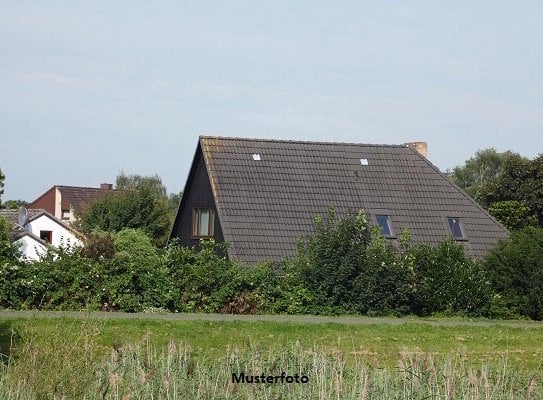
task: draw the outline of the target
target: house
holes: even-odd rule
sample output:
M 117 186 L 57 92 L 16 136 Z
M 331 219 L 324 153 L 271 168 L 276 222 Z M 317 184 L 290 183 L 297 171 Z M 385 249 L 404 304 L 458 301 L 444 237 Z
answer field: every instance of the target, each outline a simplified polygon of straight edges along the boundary
M 20 250 L 25 260 L 38 260 L 50 247 L 57 248 L 83 245 L 80 234 L 68 225 L 59 220 L 45 210 L 37 209 L 31 209 L 27 210 L 23 208 L 20 210 L 0 210 L 0 216 L 4 218 L 13 225 L 13 233 L 14 241 L 20 244 Z
M 55 185 L 28 205 L 29 208 L 46 210 L 50 214 L 60 220 L 71 223 L 77 220 L 76 213 L 80 212 L 87 206 L 98 200 L 105 194 L 111 191 L 113 186 L 112 184 L 102 183 L 99 188 L 68 186 Z
M 250 265 L 265 260 L 279 260 L 286 256 L 294 256 L 296 240 L 312 233 L 317 214 L 325 215 L 332 205 L 339 217 L 363 209 L 368 213 L 373 224 L 380 227 L 384 236 L 396 243 L 404 228 L 409 229 L 412 244 L 425 243 L 434 244 L 451 237 L 463 244 L 469 253 L 477 257 L 483 256 L 499 239 L 507 236 L 508 232 L 468 195 L 448 180 L 417 148 L 425 149 L 423 144 L 384 145 L 312 142 L 213 137 L 201 136 L 198 142 L 192 164 L 170 237 L 179 239 L 183 246 L 197 246 L 200 239 L 212 238 L 229 243 L 228 257 Z

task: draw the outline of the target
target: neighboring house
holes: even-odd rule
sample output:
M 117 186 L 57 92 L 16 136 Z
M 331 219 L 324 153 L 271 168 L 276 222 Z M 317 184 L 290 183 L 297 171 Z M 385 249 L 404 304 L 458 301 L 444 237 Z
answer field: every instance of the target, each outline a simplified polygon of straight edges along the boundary
M 202 136 L 199 140 L 170 238 L 179 238 L 182 245 L 197 246 L 200 239 L 212 238 L 229 243 L 228 254 L 230 258 L 249 264 L 265 260 L 279 260 L 286 256 L 294 256 L 297 239 L 313 233 L 315 217 L 319 214 L 325 216 L 332 205 L 339 217 L 365 209 L 373 225 L 380 226 L 384 236 L 396 242 L 404 229 L 409 229 L 412 244 L 423 243 L 435 244 L 448 237 L 452 237 L 464 245 L 468 252 L 477 257 L 484 255 L 499 239 L 507 236 L 508 232 L 468 195 L 452 183 L 417 150 L 421 143 L 396 145 L 349 144 L 211 137 Z
M 28 260 L 37 260 L 46 252 L 49 247 L 60 248 L 60 247 L 79 246 L 83 245 L 80 234 L 68 225 L 59 220 L 45 210 L 38 209 L 0 210 L 0 215 L 8 221 L 12 223 L 14 240 L 21 244 L 20 250 L 24 258 Z
M 28 205 L 28 208 L 37 209 L 43 209 L 60 220 L 72 223 L 77 219 L 75 214 L 82 211 L 85 207 L 100 199 L 105 194 L 112 190 L 112 184 L 102 183 L 99 188 L 67 186 L 62 186 L 56 185 L 52 187 L 39 197 Z

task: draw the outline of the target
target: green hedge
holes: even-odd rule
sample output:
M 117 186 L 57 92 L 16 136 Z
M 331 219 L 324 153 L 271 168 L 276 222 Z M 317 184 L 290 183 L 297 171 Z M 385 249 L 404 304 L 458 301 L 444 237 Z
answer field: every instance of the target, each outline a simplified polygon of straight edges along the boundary
M 48 253 L 40 261 L 25 263 L 17 260 L 17 248 L 7 240 L 0 240 L 0 307 L 14 309 L 74 310 L 105 310 L 135 312 L 159 310 L 176 312 L 252 313 L 402 315 L 409 314 L 422 315 L 447 314 L 506 318 L 524 316 L 536 319 L 543 319 L 543 230 L 532 228 L 513 234 L 510 240 L 501 242 L 482 263 L 466 255 L 463 246 L 452 240 L 446 240 L 436 246 L 422 245 L 410 247 L 408 232 L 403 232 L 398 249 L 369 225 L 365 213 L 337 218 L 332 209 L 326 219 L 317 218 L 313 236 L 299 243 L 296 256 L 277 263 L 266 262 L 254 267 L 244 266 L 226 259 L 226 245 L 204 240 L 199 251 L 172 244 L 163 249 L 157 249 L 143 232 L 129 228 L 115 234 L 99 233 L 91 235 L 84 249 L 70 248 Z

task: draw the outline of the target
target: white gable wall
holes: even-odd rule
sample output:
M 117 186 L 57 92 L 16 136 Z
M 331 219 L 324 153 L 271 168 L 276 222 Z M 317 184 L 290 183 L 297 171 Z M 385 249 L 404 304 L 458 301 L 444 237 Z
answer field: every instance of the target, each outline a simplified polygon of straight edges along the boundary
M 69 245 L 83 246 L 83 243 L 76 236 L 73 232 L 54 220 L 46 214 L 44 214 L 29 222 L 26 229 L 38 237 L 40 237 L 40 231 L 52 231 L 52 240 L 51 245 L 55 247 L 65 247 Z
M 24 259 L 30 261 L 35 261 L 39 260 L 41 256 L 47 252 L 47 248 L 42 244 L 30 236 L 23 236 L 15 242 L 21 245 L 19 249 L 22 254 Z

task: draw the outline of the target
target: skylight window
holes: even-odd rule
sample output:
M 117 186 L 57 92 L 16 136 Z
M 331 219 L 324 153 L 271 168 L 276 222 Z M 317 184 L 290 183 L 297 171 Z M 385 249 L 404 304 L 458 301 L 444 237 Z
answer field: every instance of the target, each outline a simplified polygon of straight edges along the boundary
M 360 161 L 361 165 L 365 166 L 369 165 L 368 161 L 369 160 L 365 158 L 361 158 Z
M 465 239 L 465 237 L 461 223 L 460 218 L 454 217 L 448 217 L 448 222 L 449 228 L 451 233 L 455 239 L 460 240 Z
M 260 161 L 261 159 L 261 155 L 257 153 L 256 153 L 252 155 L 253 160 L 256 161 Z
M 381 229 L 381 232 L 383 236 L 388 237 L 393 237 L 394 235 L 392 225 L 392 223 L 389 215 L 379 214 L 381 215 L 375 215 L 375 218 L 377 223 Z

